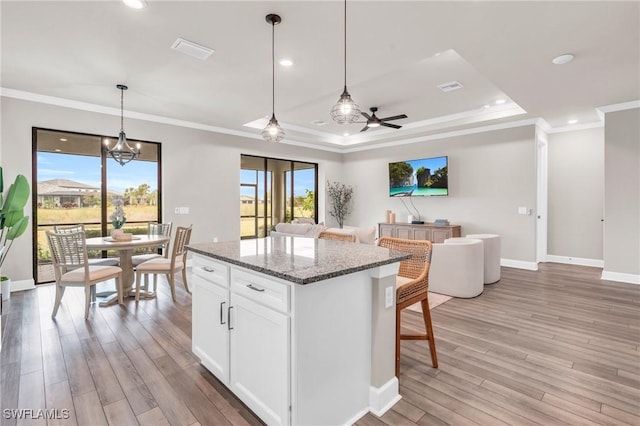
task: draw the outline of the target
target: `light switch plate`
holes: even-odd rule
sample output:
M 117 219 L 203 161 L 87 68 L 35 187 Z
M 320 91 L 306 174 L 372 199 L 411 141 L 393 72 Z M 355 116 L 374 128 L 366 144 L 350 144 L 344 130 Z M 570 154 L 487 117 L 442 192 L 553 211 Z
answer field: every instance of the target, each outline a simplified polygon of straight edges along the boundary
M 528 213 L 528 208 L 526 207 L 519 207 L 518 210 L 518 214 L 523 215 L 527 215 Z

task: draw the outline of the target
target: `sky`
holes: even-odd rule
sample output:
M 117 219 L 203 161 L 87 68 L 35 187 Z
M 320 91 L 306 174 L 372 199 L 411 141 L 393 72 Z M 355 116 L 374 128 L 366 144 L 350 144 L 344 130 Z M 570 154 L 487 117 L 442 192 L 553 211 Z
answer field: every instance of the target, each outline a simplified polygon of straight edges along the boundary
M 37 159 L 38 182 L 57 178 L 71 180 L 87 184 L 99 188 L 101 184 L 101 169 L 99 157 L 64 154 L 60 153 L 38 152 Z M 151 193 L 157 189 L 157 162 L 135 160 L 122 166 L 110 157 L 107 161 L 107 180 L 108 190 L 123 194 L 126 188 L 132 187 L 136 188 L 143 183 L 149 184 Z

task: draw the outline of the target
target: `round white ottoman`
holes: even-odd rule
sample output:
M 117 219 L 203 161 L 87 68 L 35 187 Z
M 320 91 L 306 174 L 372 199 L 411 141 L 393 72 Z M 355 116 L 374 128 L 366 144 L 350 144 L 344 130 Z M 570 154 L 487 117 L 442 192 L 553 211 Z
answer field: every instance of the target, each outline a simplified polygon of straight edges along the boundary
M 444 243 L 434 243 L 429 274 L 429 291 L 454 297 L 465 298 L 475 297 L 483 292 L 484 288 L 483 271 L 484 262 L 482 241 L 477 239 L 462 238 L 446 239 Z
M 501 269 L 500 268 L 500 259 L 501 251 L 500 236 L 496 234 L 468 234 L 466 238 L 478 239 L 482 240 L 484 245 L 484 284 L 491 284 L 500 280 Z

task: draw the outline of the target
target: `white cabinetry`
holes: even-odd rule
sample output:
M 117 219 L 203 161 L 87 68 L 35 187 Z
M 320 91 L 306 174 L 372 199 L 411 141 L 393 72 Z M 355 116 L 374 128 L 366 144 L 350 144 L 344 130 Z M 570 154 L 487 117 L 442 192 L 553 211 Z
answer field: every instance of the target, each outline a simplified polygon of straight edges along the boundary
M 264 421 L 268 424 L 289 424 L 290 389 L 289 349 L 290 323 L 288 314 L 289 306 L 289 287 L 285 284 L 269 280 L 261 276 L 233 269 L 208 258 L 194 256 L 193 331 L 193 351 L 207 368 L 226 385 Z

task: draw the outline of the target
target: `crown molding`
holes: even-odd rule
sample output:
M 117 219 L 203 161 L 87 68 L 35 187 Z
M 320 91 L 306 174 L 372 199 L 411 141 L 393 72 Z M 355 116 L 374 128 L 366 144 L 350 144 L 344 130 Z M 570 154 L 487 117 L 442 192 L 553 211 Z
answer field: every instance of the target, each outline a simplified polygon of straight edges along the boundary
M 604 122 L 600 121 L 596 121 L 598 122 L 584 123 L 564 126 L 551 128 L 546 132 L 550 134 L 568 132 L 577 131 L 590 129 L 597 128 L 604 128 Z
M 607 113 L 620 111 L 638 108 L 640 108 L 640 100 L 633 101 L 621 103 L 598 107 L 597 110 L 603 113 Z

